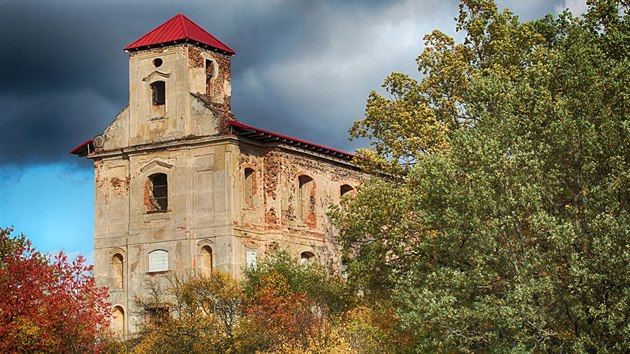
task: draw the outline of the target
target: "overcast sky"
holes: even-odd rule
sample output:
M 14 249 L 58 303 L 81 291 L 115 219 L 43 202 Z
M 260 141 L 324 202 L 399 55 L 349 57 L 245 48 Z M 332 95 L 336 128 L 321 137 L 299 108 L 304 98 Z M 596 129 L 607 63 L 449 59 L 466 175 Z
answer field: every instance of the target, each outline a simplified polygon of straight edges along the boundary
M 54 252 L 62 248 L 72 254 L 79 252 L 91 258 L 93 229 L 93 176 L 91 160 L 80 159 L 68 153 L 72 148 L 102 132 L 128 101 L 128 55 L 121 49 L 180 12 L 238 52 L 232 60 L 232 110 L 238 119 L 248 124 L 351 152 L 363 142 L 348 142 L 348 130 L 354 121 L 362 118 L 368 93 L 379 88 L 385 77 L 394 70 L 418 76 L 414 59 L 422 50 L 422 36 L 436 28 L 453 35 L 458 8 L 458 1 L 419 0 L 411 1 L 54 1 L 0 0 L 0 178 L 0 228 L 14 225 L 17 232 L 25 232 L 39 250 Z M 525 21 L 569 7 L 576 13 L 585 10 L 584 0 L 499 0 L 499 6 L 510 8 Z

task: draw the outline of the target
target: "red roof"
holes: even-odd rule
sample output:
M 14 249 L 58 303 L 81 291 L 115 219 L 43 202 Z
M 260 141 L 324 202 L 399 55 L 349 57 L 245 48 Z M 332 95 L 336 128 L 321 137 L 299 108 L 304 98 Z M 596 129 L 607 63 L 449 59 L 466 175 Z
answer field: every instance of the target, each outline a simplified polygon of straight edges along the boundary
M 234 128 L 237 134 L 251 139 L 266 142 L 278 142 L 318 152 L 350 161 L 356 156 L 353 154 L 325 146 L 292 137 L 269 131 L 242 123 L 234 120 L 230 120 L 226 123 Z
M 170 44 L 180 42 L 187 42 L 203 46 L 207 46 L 229 55 L 234 55 L 236 52 L 182 14 L 180 13 L 129 45 L 124 50 L 138 50 L 162 44 Z
M 89 147 L 93 142 L 92 138 L 91 139 L 84 142 L 73 149 L 69 152 L 72 154 L 79 155 L 77 156 L 83 157 L 87 155 L 89 151 Z

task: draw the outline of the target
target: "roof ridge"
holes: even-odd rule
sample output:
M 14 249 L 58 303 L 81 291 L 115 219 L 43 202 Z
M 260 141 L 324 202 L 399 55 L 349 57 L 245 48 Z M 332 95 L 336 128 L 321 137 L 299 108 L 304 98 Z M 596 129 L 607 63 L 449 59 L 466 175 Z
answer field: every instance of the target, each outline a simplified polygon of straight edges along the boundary
M 188 18 L 181 12 L 176 15 L 178 18 L 179 25 L 181 26 L 183 32 L 188 39 L 189 37 L 190 39 L 191 35 L 188 30 L 187 21 L 185 20 L 188 20 L 188 22 L 193 22 Z

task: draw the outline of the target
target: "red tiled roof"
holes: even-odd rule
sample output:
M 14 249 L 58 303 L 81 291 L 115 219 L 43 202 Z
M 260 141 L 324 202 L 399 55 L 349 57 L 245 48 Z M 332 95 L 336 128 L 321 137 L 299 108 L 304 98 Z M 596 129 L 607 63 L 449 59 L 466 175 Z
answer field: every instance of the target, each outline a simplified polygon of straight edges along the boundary
M 299 147 L 304 149 L 311 150 L 343 159 L 348 161 L 353 159 L 355 155 L 350 153 L 299 139 L 269 131 L 242 123 L 234 120 L 230 120 L 226 123 L 235 129 L 236 134 L 247 138 L 264 142 L 277 142 Z
M 136 50 L 162 44 L 167 44 L 177 42 L 188 42 L 203 46 L 207 46 L 229 55 L 234 55 L 236 52 L 182 14 L 180 13 L 134 42 L 125 47 L 125 50 Z

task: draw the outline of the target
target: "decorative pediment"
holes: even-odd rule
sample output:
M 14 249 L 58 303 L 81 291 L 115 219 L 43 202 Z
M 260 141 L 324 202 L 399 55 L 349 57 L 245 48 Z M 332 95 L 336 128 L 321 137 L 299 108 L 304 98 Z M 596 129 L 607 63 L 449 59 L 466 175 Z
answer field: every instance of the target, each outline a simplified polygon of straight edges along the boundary
M 144 78 L 143 81 L 147 82 L 151 82 L 157 80 L 155 79 L 160 79 L 169 78 L 171 74 L 159 71 L 156 70 Z
M 153 160 L 153 161 L 147 164 L 140 169 L 140 171 L 144 173 L 153 169 L 159 166 L 160 167 L 167 169 L 171 169 L 174 165 L 158 160 Z

